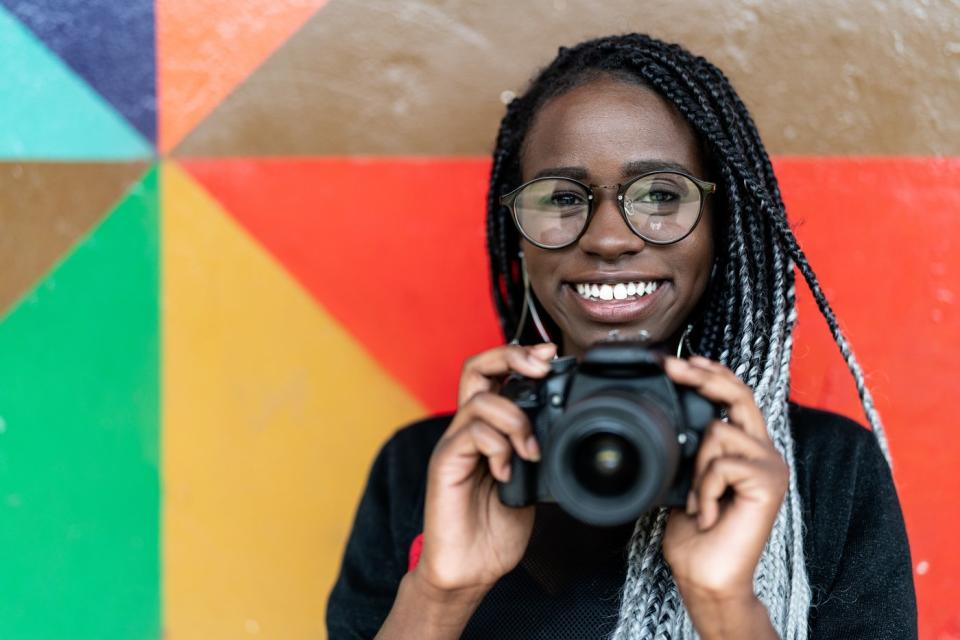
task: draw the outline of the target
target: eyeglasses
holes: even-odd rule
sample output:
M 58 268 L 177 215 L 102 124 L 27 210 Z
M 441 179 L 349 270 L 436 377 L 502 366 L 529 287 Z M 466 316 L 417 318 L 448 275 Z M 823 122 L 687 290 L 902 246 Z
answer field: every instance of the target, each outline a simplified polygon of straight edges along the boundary
M 619 210 L 628 227 L 643 240 L 652 244 L 665 245 L 680 241 L 692 232 L 700 220 L 706 196 L 716 190 L 716 185 L 681 172 L 661 170 L 643 174 L 625 183 L 613 185 L 587 185 L 575 179 L 562 177 L 539 177 L 500 197 L 500 202 L 511 210 L 515 224 L 523 236 L 536 246 L 547 249 L 559 249 L 573 244 L 584 234 L 595 211 L 596 189 L 617 189 L 617 202 Z

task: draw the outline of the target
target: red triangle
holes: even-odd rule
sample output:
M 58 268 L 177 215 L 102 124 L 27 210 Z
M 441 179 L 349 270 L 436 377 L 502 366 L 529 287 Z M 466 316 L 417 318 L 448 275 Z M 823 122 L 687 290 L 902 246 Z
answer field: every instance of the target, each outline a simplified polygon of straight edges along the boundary
M 182 160 L 181 164 L 312 293 L 316 300 L 345 326 L 395 378 L 434 411 L 454 409 L 459 372 L 465 357 L 501 342 L 490 293 L 484 219 L 489 161 L 477 159 L 271 159 Z

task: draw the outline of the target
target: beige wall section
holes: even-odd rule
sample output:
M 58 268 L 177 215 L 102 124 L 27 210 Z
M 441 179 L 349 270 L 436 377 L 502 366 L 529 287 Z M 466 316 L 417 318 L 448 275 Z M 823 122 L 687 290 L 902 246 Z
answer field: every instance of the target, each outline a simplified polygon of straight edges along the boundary
M 883 0 L 695 0 L 676 2 L 557 0 L 466 2 L 371 0 L 332 0 L 241 86 L 176 151 L 182 155 L 310 154 L 485 154 L 491 149 L 505 91 L 521 92 L 529 75 L 552 58 L 558 46 L 617 31 L 643 31 L 680 43 L 714 61 L 729 75 L 756 117 L 770 151 L 779 154 L 957 155 L 960 150 L 960 119 L 954 116 L 960 101 L 960 5 L 957 1 Z

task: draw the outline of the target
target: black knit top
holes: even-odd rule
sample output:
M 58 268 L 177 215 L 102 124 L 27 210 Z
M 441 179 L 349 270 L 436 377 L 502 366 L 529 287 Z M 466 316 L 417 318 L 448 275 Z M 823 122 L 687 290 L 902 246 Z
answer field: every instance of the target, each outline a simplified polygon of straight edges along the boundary
M 890 471 L 872 434 L 856 423 L 832 413 L 791 405 L 791 428 L 794 436 L 798 489 L 803 507 L 805 560 L 813 595 L 809 618 L 810 639 L 908 640 L 917 637 L 916 606 L 910 554 L 902 515 Z M 487 594 L 461 637 L 471 639 L 509 638 L 554 640 L 610 637 L 618 619 L 619 592 L 625 580 L 626 548 L 633 525 L 602 529 L 580 524 L 555 507 L 540 505 L 525 558 Z M 373 639 L 388 614 L 403 576 L 407 571 L 410 545 L 422 530 L 426 473 L 429 456 L 452 416 L 428 418 L 400 430 L 386 443 L 375 460 L 350 535 L 339 576 L 327 604 L 329 640 Z

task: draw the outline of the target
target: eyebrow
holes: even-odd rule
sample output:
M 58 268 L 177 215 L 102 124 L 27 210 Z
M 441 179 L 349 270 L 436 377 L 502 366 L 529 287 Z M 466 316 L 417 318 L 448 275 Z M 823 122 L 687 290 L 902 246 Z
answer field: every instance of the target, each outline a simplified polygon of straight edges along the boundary
M 675 170 L 693 174 L 689 168 L 682 164 L 671 161 L 655 159 L 636 160 L 625 163 L 621 166 L 621 176 L 625 178 L 659 170 Z M 534 178 L 547 177 L 545 176 L 567 177 L 582 181 L 586 181 L 589 177 L 589 173 L 586 168 L 579 166 L 564 166 L 544 169 L 537 173 Z

